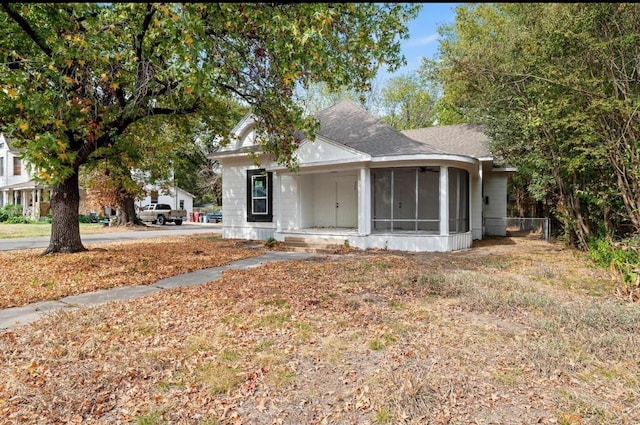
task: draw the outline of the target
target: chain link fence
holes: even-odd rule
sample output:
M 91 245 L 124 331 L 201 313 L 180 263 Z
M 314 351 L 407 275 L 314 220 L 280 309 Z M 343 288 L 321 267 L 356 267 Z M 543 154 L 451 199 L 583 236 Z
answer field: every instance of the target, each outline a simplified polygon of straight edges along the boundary
M 522 218 L 512 217 L 494 218 L 484 217 L 484 234 L 488 236 L 534 237 L 538 237 L 546 241 L 550 240 L 550 222 L 549 218 Z

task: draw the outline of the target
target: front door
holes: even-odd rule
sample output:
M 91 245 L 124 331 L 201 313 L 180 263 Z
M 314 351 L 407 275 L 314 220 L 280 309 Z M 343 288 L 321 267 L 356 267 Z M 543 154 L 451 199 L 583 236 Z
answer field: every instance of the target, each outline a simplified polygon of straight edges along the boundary
M 314 177 L 314 226 L 334 228 L 336 227 L 347 228 L 357 228 L 358 206 L 357 176 L 353 175 L 319 174 Z
M 358 201 L 357 182 L 354 176 L 347 176 L 343 177 L 337 177 L 335 180 L 335 197 L 336 201 L 335 216 L 335 227 L 352 228 L 357 227 L 357 215 Z

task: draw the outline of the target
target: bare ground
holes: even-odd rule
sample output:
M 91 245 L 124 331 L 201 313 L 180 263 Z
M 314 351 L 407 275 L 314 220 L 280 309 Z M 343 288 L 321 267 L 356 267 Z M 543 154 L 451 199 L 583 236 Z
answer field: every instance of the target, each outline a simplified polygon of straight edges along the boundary
M 0 335 L 0 423 L 291 424 L 640 424 L 640 307 L 615 299 L 609 273 L 592 267 L 584 255 L 557 244 L 519 238 L 503 238 L 479 242 L 472 249 L 454 253 L 410 254 L 386 251 L 372 252 L 349 251 L 312 261 L 273 263 L 253 270 L 227 270 L 220 280 L 206 285 L 162 292 L 147 298 L 56 314 L 45 320 Z M 129 256 L 135 257 L 136 244 L 130 244 Z M 156 245 L 168 250 L 171 242 Z

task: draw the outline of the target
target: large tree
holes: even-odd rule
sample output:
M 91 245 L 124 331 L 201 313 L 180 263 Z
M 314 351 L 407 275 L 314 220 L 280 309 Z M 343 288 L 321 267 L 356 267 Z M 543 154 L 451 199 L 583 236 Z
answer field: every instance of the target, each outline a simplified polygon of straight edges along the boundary
M 101 155 L 127 138 L 134 123 L 143 128 L 148 120 L 197 113 L 214 132 L 224 136 L 226 107 L 229 98 L 236 98 L 254 110 L 264 149 L 279 163 L 295 167 L 292 154 L 299 141 L 293 137 L 298 129 L 310 137 L 317 127 L 315 120 L 304 117 L 301 109 L 291 100 L 295 85 L 323 81 L 333 88 L 344 86 L 365 91 L 383 64 L 393 71 L 406 62 L 400 53 L 400 39 L 408 37 L 407 22 L 416 16 L 421 5 L 405 4 L 344 3 L 276 4 L 272 3 L 3 3 L 0 9 L 0 130 L 7 134 L 40 178 L 52 186 L 52 229 L 50 243 L 45 253 L 83 251 L 77 216 L 79 202 L 78 173 L 81 166 L 97 160 L 110 160 Z M 120 149 L 112 149 L 113 155 L 120 155 Z
M 430 88 L 430 82 L 418 73 L 400 75 L 390 78 L 381 92 L 381 105 L 383 114 L 382 120 L 398 130 L 407 130 L 432 126 L 435 122 L 435 94 L 434 90 Z
M 500 4 L 480 4 L 458 7 L 455 24 L 442 30 L 444 37 L 434 75 L 442 82 L 444 90 L 442 102 L 449 118 L 483 123 L 494 141 L 493 148 L 527 175 L 526 182 L 539 199 L 545 197 L 552 201 L 552 213 L 562 222 L 568 242 L 585 248 L 593 235 L 605 229 L 613 232 L 618 222 L 627 220 L 640 230 L 640 112 L 638 105 L 640 86 L 637 82 L 640 48 L 640 5 L 629 3 L 542 3 L 529 4 L 504 3 Z

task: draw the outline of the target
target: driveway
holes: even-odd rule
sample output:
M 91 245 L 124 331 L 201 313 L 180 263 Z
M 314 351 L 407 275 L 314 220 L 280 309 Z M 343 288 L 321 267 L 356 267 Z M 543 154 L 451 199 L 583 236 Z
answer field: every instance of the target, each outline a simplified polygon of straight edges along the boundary
M 137 240 L 164 236 L 196 234 L 215 233 L 221 234 L 221 224 L 195 224 L 185 223 L 181 226 L 169 225 L 162 226 L 150 225 L 147 229 L 141 230 L 124 230 L 121 232 L 110 232 L 102 234 L 82 235 L 81 238 L 83 243 L 89 243 L 93 244 L 127 240 Z M 4 239 L 0 239 L 0 251 L 45 248 L 49 245 L 50 237 Z

